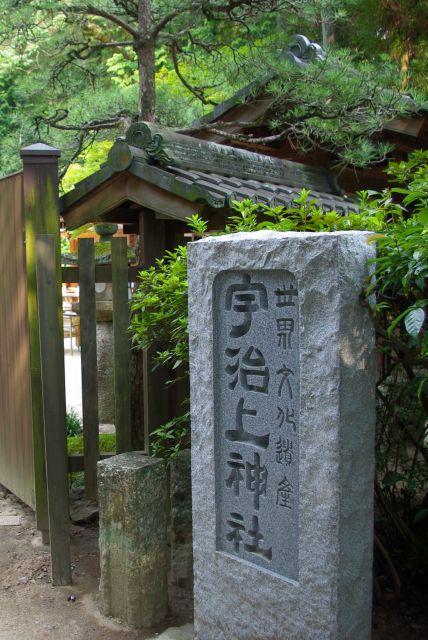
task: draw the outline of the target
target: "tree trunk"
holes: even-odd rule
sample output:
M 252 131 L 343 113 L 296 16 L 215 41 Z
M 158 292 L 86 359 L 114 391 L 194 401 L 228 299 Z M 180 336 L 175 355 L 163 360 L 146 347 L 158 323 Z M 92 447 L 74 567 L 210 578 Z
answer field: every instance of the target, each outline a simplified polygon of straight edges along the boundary
M 335 25 L 333 17 L 331 12 L 327 7 L 322 10 L 321 16 L 322 28 L 322 46 L 325 51 L 334 44 L 335 40 Z
M 409 83 L 410 75 L 410 66 L 414 56 L 412 41 L 410 37 L 408 37 L 405 42 L 405 49 L 401 56 L 400 60 L 401 72 L 401 90 L 404 91 L 407 89 Z
M 139 118 L 144 121 L 155 122 L 156 97 L 155 90 L 155 41 L 151 34 L 152 23 L 151 0 L 140 0 L 138 11 L 138 26 L 140 37 L 134 46 L 138 60 L 139 84 Z

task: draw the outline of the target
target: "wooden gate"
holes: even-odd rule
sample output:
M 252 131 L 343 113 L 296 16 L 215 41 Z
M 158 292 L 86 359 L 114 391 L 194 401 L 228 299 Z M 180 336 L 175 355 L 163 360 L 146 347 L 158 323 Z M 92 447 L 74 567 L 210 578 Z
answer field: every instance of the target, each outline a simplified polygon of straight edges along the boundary
M 22 149 L 23 171 L 0 180 L 0 261 L 1 271 L 0 302 L 0 482 L 35 510 L 38 527 L 46 543 L 50 539 L 53 584 L 69 584 L 71 580 L 69 538 L 68 474 L 70 469 L 84 468 L 87 494 L 96 498 L 96 468 L 98 457 L 97 373 L 95 327 L 95 282 L 113 282 L 113 308 L 116 430 L 118 453 L 131 449 L 129 346 L 127 327 L 129 323 L 128 282 L 136 279 L 136 269 L 128 269 L 125 237 L 112 240 L 112 266 L 95 267 L 93 241 L 84 240 L 79 246 L 79 267 L 60 269 L 60 249 L 58 186 L 58 151 L 41 143 Z M 70 459 L 67 454 L 63 326 L 61 287 L 63 280 L 80 283 L 84 443 L 83 459 Z

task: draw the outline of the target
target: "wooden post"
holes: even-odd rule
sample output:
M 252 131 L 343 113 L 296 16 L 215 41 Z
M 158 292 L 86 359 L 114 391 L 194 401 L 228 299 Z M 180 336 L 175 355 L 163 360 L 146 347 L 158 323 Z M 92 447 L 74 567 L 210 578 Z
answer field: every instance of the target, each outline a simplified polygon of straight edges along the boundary
M 156 345 L 151 348 L 143 351 L 142 373 L 143 381 L 144 438 L 144 451 L 149 452 L 150 435 L 153 431 L 170 418 L 169 413 L 168 393 L 166 384 L 167 380 L 167 372 L 160 367 L 153 369 L 153 357 L 158 349 Z M 165 251 L 165 220 L 156 220 L 154 212 L 145 210 L 140 215 L 139 225 L 140 237 L 140 251 L 145 269 L 154 265 L 157 258 L 162 257 Z
M 98 403 L 97 364 L 96 323 L 95 276 L 94 243 L 92 238 L 83 238 L 78 241 L 79 282 L 80 316 L 81 356 L 83 429 L 84 449 L 85 491 L 88 498 L 97 501 L 97 462 L 99 458 L 99 426 Z
M 64 357 L 64 348 L 62 336 L 62 327 L 59 323 L 58 306 L 61 302 L 58 291 L 57 272 L 58 264 L 56 250 L 57 238 L 53 235 L 37 235 L 36 240 L 36 270 L 40 339 L 40 357 L 41 385 L 44 427 L 48 510 L 52 581 L 53 585 L 66 585 L 71 584 L 69 529 L 68 466 L 67 451 Z
M 130 321 L 130 317 L 128 297 L 128 286 L 127 243 L 125 237 L 118 237 L 111 239 L 112 268 L 113 308 L 114 361 L 115 414 L 116 438 L 116 452 L 121 453 L 131 451 L 132 447 L 131 428 L 131 396 L 130 373 L 130 349 L 128 329 Z
M 59 258 L 60 254 L 59 225 L 58 162 L 61 151 L 41 143 L 22 148 L 21 155 L 23 162 L 23 201 L 25 225 L 26 260 L 28 287 L 28 305 L 31 375 L 32 416 L 33 430 L 34 482 L 37 528 L 42 531 L 43 540 L 47 543 L 48 517 L 44 441 L 39 332 L 36 274 L 36 234 L 53 234 L 56 238 L 56 251 L 58 259 L 58 285 L 60 288 Z

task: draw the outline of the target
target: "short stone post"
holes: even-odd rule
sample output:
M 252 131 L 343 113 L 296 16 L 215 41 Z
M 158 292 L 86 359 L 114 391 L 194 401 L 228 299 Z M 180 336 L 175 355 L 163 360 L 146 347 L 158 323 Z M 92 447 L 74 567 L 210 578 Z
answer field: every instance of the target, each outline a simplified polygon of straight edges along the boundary
M 192 425 L 192 473 L 195 598 L 195 638 L 199 640 L 366 640 L 371 637 L 371 608 L 375 394 L 375 347 L 373 326 L 359 299 L 374 248 L 365 232 L 317 233 L 283 233 L 264 231 L 205 239 L 189 245 L 189 317 Z
M 99 539 L 101 572 L 99 608 L 104 615 L 114 617 L 133 627 L 150 627 L 162 621 L 167 614 L 167 568 L 166 555 L 167 551 L 166 536 L 166 474 L 164 461 L 148 457 L 140 452 L 123 453 L 98 463 L 98 487 L 100 514 L 100 535 Z

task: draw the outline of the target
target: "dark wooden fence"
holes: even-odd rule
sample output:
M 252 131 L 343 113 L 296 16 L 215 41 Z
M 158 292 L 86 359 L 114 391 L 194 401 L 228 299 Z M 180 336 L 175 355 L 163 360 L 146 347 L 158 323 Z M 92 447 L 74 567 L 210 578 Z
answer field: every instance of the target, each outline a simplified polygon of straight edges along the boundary
M 95 282 L 112 282 L 113 296 L 113 337 L 116 446 L 117 453 L 131 450 L 130 344 L 128 334 L 129 318 L 128 283 L 136 280 L 137 270 L 128 266 L 126 237 L 113 238 L 111 242 L 112 265 L 95 265 L 93 240 L 89 238 L 79 240 L 78 267 L 63 267 L 61 280 L 66 283 L 79 282 L 83 428 L 84 454 L 68 456 L 66 436 L 66 411 L 62 304 L 61 299 L 61 284 L 57 280 L 58 267 L 57 238 L 52 235 L 38 235 L 36 239 L 36 265 L 40 338 L 40 361 L 41 369 L 49 528 L 51 544 L 52 576 L 53 584 L 67 584 L 71 581 L 69 539 L 68 472 L 84 470 L 85 474 L 85 492 L 88 497 L 97 500 L 97 463 L 99 459 L 99 437 Z
M 132 450 L 131 435 L 131 394 L 130 371 L 130 347 L 128 331 L 130 320 L 128 298 L 128 284 L 137 280 L 137 267 L 128 267 L 126 237 L 112 238 L 112 265 L 96 265 L 94 255 L 94 243 L 92 238 L 81 238 L 78 243 L 78 266 L 62 268 L 62 283 L 79 283 L 81 360 L 82 382 L 82 399 L 84 454 L 69 456 L 69 471 L 85 471 L 85 489 L 88 497 L 96 499 L 96 465 L 99 458 L 98 436 L 99 432 L 97 372 L 96 315 L 95 283 L 112 283 L 113 295 L 114 392 L 116 442 L 117 453 Z
M 25 263 L 24 224 L 22 201 L 22 172 L 0 180 L 0 482 L 31 507 L 35 508 L 32 423 L 32 409 L 28 315 L 27 280 Z
M 131 451 L 131 402 L 128 286 L 137 280 L 137 268 L 128 267 L 126 238 L 112 238 L 112 265 L 95 265 L 93 240 L 85 238 L 79 242 L 79 266 L 61 268 L 60 252 L 58 182 L 58 150 L 38 142 L 22 150 L 23 171 L 0 180 L 0 482 L 35 510 L 38 527 L 45 542 L 50 540 L 53 584 L 70 584 L 68 476 L 70 471 L 84 470 L 87 496 L 97 498 L 96 472 L 99 455 L 95 282 L 112 282 L 113 306 L 115 417 L 117 452 Z M 84 450 L 83 456 L 67 456 L 63 322 L 61 282 L 78 282 L 80 287 L 80 316 Z M 156 372 L 152 373 L 149 359 L 146 354 L 144 386 L 152 390 L 153 403 L 145 397 L 145 447 L 148 442 L 149 432 L 162 421 L 160 417 L 166 409 Z M 146 234 L 146 241 L 150 247 L 151 235 Z

